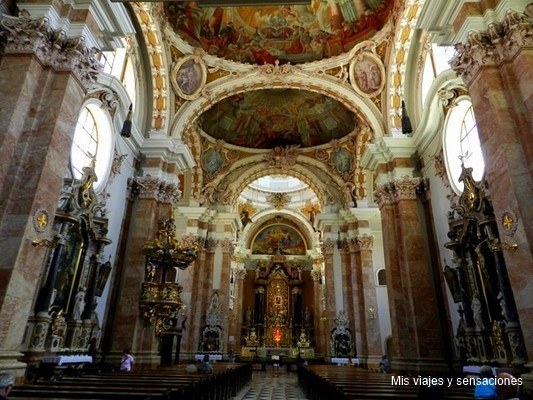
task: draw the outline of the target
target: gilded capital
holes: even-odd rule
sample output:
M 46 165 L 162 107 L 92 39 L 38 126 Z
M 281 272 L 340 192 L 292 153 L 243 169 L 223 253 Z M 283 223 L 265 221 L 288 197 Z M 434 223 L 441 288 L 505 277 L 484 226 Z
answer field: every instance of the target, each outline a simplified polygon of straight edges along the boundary
M 321 246 L 322 248 L 322 253 L 325 254 L 332 254 L 336 244 L 334 241 L 329 238 L 326 238 L 328 239 L 324 240 Z
M 237 268 L 233 270 L 233 275 L 236 280 L 244 280 L 245 277 L 247 273 L 246 269 L 242 268 Z
M 137 177 L 131 185 L 131 191 L 138 195 L 138 198 L 143 199 L 153 199 L 160 203 L 173 204 L 180 198 L 181 194 L 177 184 L 165 182 L 156 177 L 147 176 L 145 177 Z
M 529 47 L 533 45 L 533 18 L 530 13 L 508 10 L 502 22 L 489 24 L 486 31 L 482 32 L 470 32 L 465 42 L 456 44 L 456 55 L 450 62 L 452 69 L 468 84 L 472 81 L 482 66 L 496 66 L 505 61 L 512 59 L 521 48 L 525 47 Z
M 232 253 L 234 248 L 234 246 L 233 241 L 229 238 L 225 238 L 221 240 L 221 245 L 223 252 L 228 253 Z
M 96 49 L 90 49 L 86 46 L 84 37 L 67 37 L 64 30 L 54 30 L 50 25 L 48 18 L 44 17 L 36 18 L 30 18 L 29 14 L 23 11 L 19 17 L 3 15 L 0 20 L 0 40 L 4 45 L 4 53 L 9 54 L 33 54 L 45 65 L 59 71 L 71 71 L 86 89 L 95 82 L 97 74 L 103 67 L 96 58 Z

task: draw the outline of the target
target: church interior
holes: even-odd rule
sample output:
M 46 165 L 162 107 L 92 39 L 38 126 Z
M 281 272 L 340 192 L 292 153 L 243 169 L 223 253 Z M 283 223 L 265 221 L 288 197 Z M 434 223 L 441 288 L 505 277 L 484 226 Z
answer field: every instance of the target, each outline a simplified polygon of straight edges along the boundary
M 90 356 L 94 364 L 119 365 L 125 348 L 132 352 L 136 369 L 170 368 L 206 355 L 221 362 L 238 360 L 249 375 L 252 367 L 269 368 L 290 362 L 377 370 L 384 354 L 389 358 L 392 373 L 419 375 L 459 374 L 485 364 L 508 370 L 522 379 L 522 398 L 533 395 L 533 140 L 533 3 L 522 0 L 374 0 L 220 1 L 0 0 L 0 207 L 0 370 L 12 373 L 20 383 L 33 379 L 47 361 Z

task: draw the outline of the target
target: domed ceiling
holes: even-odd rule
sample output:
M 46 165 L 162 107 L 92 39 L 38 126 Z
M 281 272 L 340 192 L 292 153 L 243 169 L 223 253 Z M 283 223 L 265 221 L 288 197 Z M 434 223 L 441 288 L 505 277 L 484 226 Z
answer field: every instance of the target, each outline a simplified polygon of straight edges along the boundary
M 172 2 L 164 3 L 164 9 L 172 27 L 182 38 L 195 47 L 201 47 L 209 54 L 235 61 L 259 64 L 281 62 L 294 64 L 308 62 L 330 57 L 349 51 L 358 43 L 371 37 L 384 26 L 391 11 L 394 0 L 350 0 L 334 1 L 310 0 L 308 5 L 217 7 L 200 7 L 197 2 Z
M 205 132 L 215 139 L 222 139 L 226 142 L 238 146 L 251 148 L 266 149 L 278 146 L 299 145 L 303 147 L 317 146 L 342 137 L 353 131 L 356 125 L 356 115 L 339 102 L 324 95 L 312 92 L 293 89 L 267 89 L 252 91 L 231 96 L 222 100 L 204 113 L 200 121 L 200 125 Z

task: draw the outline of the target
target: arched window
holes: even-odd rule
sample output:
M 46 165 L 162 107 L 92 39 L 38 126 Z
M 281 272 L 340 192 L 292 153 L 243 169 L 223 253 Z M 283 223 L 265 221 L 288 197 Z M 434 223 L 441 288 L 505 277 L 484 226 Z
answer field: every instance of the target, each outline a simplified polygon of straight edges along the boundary
M 385 269 L 381 268 L 383 269 L 378 270 L 377 275 L 377 284 L 382 286 L 386 286 L 386 273 Z
M 421 98 L 422 106 L 424 106 L 428 92 L 433 82 L 438 75 L 447 70 L 450 69 L 449 60 L 452 58 L 454 50 L 453 46 L 439 46 L 433 43 L 427 53 L 422 74 L 421 87 Z
M 462 170 L 461 164 L 464 163 L 464 167 L 469 167 L 473 169 L 473 178 L 478 181 L 482 180 L 485 170 L 485 165 L 481 149 L 478 132 L 471 101 L 465 98 L 459 100 L 457 104 L 449 113 L 445 122 L 444 137 L 444 152 L 447 170 L 451 185 L 454 191 L 459 194 L 463 191 L 463 183 L 458 180 Z
M 80 113 L 76 126 L 71 151 L 71 167 L 74 178 L 81 179 L 83 168 L 90 165 L 93 159 L 95 160 L 95 172 L 98 179 L 94 186 L 94 190 L 98 191 L 104 187 L 111 163 L 112 155 L 112 146 L 113 142 L 112 137 L 111 126 L 108 114 L 99 108 L 97 104 L 91 103 L 87 103 Z

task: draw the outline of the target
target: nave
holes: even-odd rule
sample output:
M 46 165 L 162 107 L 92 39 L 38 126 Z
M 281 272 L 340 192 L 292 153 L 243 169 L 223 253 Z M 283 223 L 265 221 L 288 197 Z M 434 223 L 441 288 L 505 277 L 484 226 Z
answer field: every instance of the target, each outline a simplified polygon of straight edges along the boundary
M 296 373 L 288 373 L 282 370 L 280 371 L 270 370 L 268 371 L 254 371 L 251 381 L 238 393 L 234 400 L 303 400 L 307 398 L 298 384 L 298 378 Z

